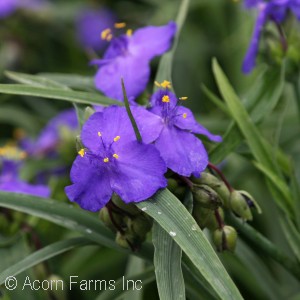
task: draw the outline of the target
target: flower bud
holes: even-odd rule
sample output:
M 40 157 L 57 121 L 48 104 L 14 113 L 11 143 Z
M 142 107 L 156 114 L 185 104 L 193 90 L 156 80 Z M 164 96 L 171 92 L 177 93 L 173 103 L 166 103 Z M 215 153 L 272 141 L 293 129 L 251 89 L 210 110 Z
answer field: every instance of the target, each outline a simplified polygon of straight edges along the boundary
M 209 219 L 210 218 L 211 218 L 213 214 L 213 210 L 206 208 L 196 204 L 194 204 L 193 211 L 193 213 L 192 214 L 195 220 L 201 229 L 204 229 L 206 226 Z
M 109 213 L 109 209 L 107 207 L 103 207 L 100 211 L 99 213 L 99 217 L 100 219 L 105 225 L 106 226 L 114 232 L 118 231 L 117 230 L 116 225 L 122 228 L 124 227 L 124 222 L 121 216 L 121 215 L 114 213 L 113 212 Z M 111 220 L 111 216 L 113 218 L 114 222 Z
M 147 233 L 151 230 L 152 226 L 152 219 L 149 217 L 143 214 L 142 214 L 137 217 L 133 219 L 128 218 L 128 222 L 127 223 L 129 231 L 134 235 L 138 236 L 142 241 L 145 240 Z
M 84 115 L 84 119 L 85 121 L 89 119 L 89 117 L 95 113 L 95 111 L 92 107 L 88 106 L 85 108 Z
M 237 237 L 237 233 L 235 229 L 233 227 L 225 225 L 222 229 L 218 229 L 214 231 L 213 236 L 213 241 L 218 251 L 226 251 L 224 250 L 234 251 L 236 246 Z
M 139 247 L 141 242 L 138 238 L 130 233 L 126 232 L 123 234 L 122 234 L 118 231 L 116 235 L 116 236 L 115 240 L 118 245 L 124 248 L 133 250 L 133 251 Z
M 243 194 L 238 191 L 235 190 L 231 192 L 230 201 L 230 208 L 233 212 L 235 214 L 239 217 L 246 221 L 250 221 L 253 219 L 250 207 L 249 206 L 246 199 L 243 195 Z
M 195 201 L 196 201 L 197 205 L 201 205 L 199 206 L 213 210 L 217 209 L 218 207 L 222 205 L 222 203 L 218 195 L 213 189 L 206 185 L 198 185 L 194 184 L 192 189 L 192 193 Z
M 192 177 L 191 179 L 193 183 L 199 184 L 203 184 L 208 186 L 214 190 L 219 196 L 221 200 L 225 207 L 229 206 L 228 205 L 229 200 L 230 196 L 230 192 L 222 180 L 220 180 L 215 176 L 209 173 L 203 172 L 202 174 L 201 172 L 201 177 L 199 178 Z
M 174 179 L 172 178 L 168 178 L 168 185 L 167 187 L 173 194 L 174 192 L 178 186 L 178 182 Z
M 128 213 L 129 214 L 133 216 L 136 216 L 142 213 L 141 212 L 134 204 L 127 204 L 124 202 L 122 200 L 117 194 L 113 194 L 111 201 L 118 207 L 116 209 L 120 208 L 120 211 L 124 211 L 124 214 Z
M 224 218 L 224 212 L 222 208 L 220 206 L 215 212 L 214 210 L 207 220 L 206 225 L 205 227 L 212 231 L 213 231 L 219 228 L 220 226 L 219 222 L 216 216 L 216 212 L 217 210 L 218 215 L 222 222 L 223 222 Z

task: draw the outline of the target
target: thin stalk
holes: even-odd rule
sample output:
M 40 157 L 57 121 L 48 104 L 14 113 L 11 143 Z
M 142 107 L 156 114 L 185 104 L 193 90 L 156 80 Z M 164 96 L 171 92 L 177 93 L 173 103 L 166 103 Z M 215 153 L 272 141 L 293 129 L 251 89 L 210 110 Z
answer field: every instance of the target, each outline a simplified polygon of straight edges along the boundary
M 228 214 L 227 218 L 234 227 L 244 236 L 256 245 L 260 249 L 262 253 L 266 254 L 283 267 L 290 273 L 295 276 L 295 277 L 300 282 L 300 266 L 299 262 L 291 258 L 277 248 L 274 244 L 248 224 L 244 223 L 241 223 L 238 219 L 233 216 Z

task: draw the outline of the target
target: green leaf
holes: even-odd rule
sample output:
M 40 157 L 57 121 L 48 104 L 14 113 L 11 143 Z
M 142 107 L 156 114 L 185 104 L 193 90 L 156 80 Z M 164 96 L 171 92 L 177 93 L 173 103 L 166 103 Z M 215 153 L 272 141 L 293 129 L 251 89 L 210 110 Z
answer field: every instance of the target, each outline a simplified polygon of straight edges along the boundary
M 297 230 L 292 222 L 287 218 L 281 218 L 280 221 L 280 223 L 284 231 L 286 237 L 290 246 L 298 260 L 298 261 L 300 265 L 300 234 Z
M 269 170 L 268 169 L 268 168 L 261 164 L 256 162 L 252 162 L 261 172 L 265 174 L 265 175 L 273 184 L 274 188 L 275 188 L 281 193 L 281 197 L 284 201 L 288 203 L 291 209 L 292 209 L 293 205 L 293 202 L 292 195 L 289 188 L 287 186 L 284 181 L 275 174 Z M 285 210 L 285 206 L 282 205 L 282 201 L 278 201 L 278 205 L 283 207 L 281 208 Z M 279 196 L 278 198 L 273 199 L 278 200 Z
M 72 238 L 74 239 L 65 240 L 54 243 L 39 250 L 27 256 L 23 259 L 19 261 L 15 264 L 6 269 L 0 273 L 0 285 L 4 283 L 5 279 L 9 276 L 15 276 L 32 267 L 46 260 L 77 247 L 88 245 L 93 243 L 89 239 L 83 238 Z
M 254 157 L 265 169 L 274 174 L 286 185 L 283 179 L 282 175 L 279 171 L 277 167 L 276 159 L 274 159 L 273 151 L 271 151 L 271 148 L 266 146 L 267 144 L 261 135 L 258 129 L 253 123 L 249 115 L 238 97 L 229 82 L 225 75 L 218 64 L 216 60 L 213 60 L 213 69 L 216 80 L 220 91 L 226 103 L 233 118 L 236 122 L 241 132 L 245 138 Z M 290 217 L 294 218 L 293 208 L 291 207 L 290 202 L 288 202 L 283 199 L 278 198 L 276 202 L 280 202 L 280 206 Z M 273 181 L 269 181 L 274 187 L 276 189 L 276 185 Z M 268 181 L 270 179 L 267 177 Z
M 141 142 L 142 140 L 141 134 L 140 133 L 136 122 L 131 111 L 130 106 L 127 95 L 125 87 L 123 78 L 122 77 L 121 82 L 122 88 L 124 100 L 125 105 L 127 113 L 133 128 L 136 136 L 137 141 Z
M 10 71 L 6 71 L 5 74 L 7 77 L 19 83 L 32 86 L 41 87 L 57 88 L 58 89 L 68 90 L 70 89 L 66 86 L 58 82 L 53 81 L 49 79 L 34 75 L 31 75 L 23 73 L 19 73 Z
M 50 73 L 40 73 L 39 76 L 50 79 L 51 80 L 60 83 L 73 89 L 79 89 L 91 91 L 96 91 L 94 84 L 94 78 L 90 76 L 83 76 L 76 74 L 70 74 Z
M 34 86 L 29 86 L 21 84 L 0 84 L 0 93 L 16 95 L 21 95 L 47 98 L 72 102 L 93 105 L 102 105 L 106 106 L 111 105 L 123 105 L 123 103 L 118 101 L 113 100 L 99 94 L 94 93 L 77 91 L 69 90 L 64 90 L 60 88 L 49 88 Z
M 80 209 L 79 209 L 72 205 L 63 203 L 50 199 L 41 198 L 23 194 L 12 193 L 0 191 L 0 206 L 30 214 L 44 219 L 69 229 L 80 232 L 83 236 L 97 243 L 120 251 L 129 252 L 120 247 L 115 242 L 115 235 L 101 223 L 96 214 L 92 214 Z M 153 256 L 153 249 L 152 245 L 144 244 L 140 251 L 135 254 L 147 260 L 151 260 Z
M 281 69 L 275 68 L 264 69 L 249 91 L 244 100 L 245 107 L 249 109 L 252 121 L 256 124 L 260 123 L 266 115 L 270 114 L 279 101 L 283 91 L 284 85 L 285 66 L 283 65 Z M 224 135 L 222 143 L 216 145 L 210 152 L 210 158 L 212 162 L 217 163 L 221 162 L 224 158 L 236 149 L 238 145 L 243 142 L 243 136 L 235 122 L 232 122 L 229 126 Z M 276 159 L 281 169 L 288 175 L 291 171 L 291 167 L 289 159 L 280 150 L 276 150 Z M 202 89 L 209 99 L 224 112 L 230 115 L 228 108 L 224 105 L 223 101 L 216 96 L 216 95 L 203 85 Z M 272 146 L 265 142 L 265 146 L 269 151 L 273 150 Z
M 150 269 L 142 273 L 132 276 L 128 278 L 122 277 L 114 283 L 114 289 L 108 289 L 102 292 L 96 299 L 97 300 L 116 300 L 121 298 L 127 294 L 125 293 L 128 293 L 127 287 L 126 285 L 127 281 L 131 280 L 135 281 L 138 285 L 138 289 L 139 288 L 141 287 L 139 283 L 142 282 L 142 286 L 144 289 L 144 286 L 154 281 L 155 279 L 155 275 L 153 269 Z M 132 285 L 129 286 L 132 287 Z
M 125 276 L 126 278 L 139 274 L 143 273 L 145 269 L 145 261 L 137 257 L 130 255 L 128 261 L 126 268 Z M 142 290 L 128 291 L 125 295 L 123 299 L 124 300 L 142 300 L 143 298 L 143 290 L 141 289 Z
M 152 234 L 152 238 L 155 250 L 154 255 L 154 262 L 156 278 L 157 285 L 160 299 L 171 300 L 182 299 L 186 299 L 185 294 L 185 285 L 182 273 L 181 264 L 182 251 L 180 247 L 176 244 L 167 232 L 156 222 L 154 222 L 153 230 Z
M 176 18 L 177 30 L 171 50 L 164 54 L 160 60 L 159 66 L 158 69 L 155 80 L 159 82 L 162 82 L 163 80 L 167 80 L 171 81 L 172 75 L 172 64 L 177 47 L 181 30 L 184 24 L 188 11 L 190 1 L 188 0 L 182 0 L 180 6 L 178 10 L 178 14 Z
M 222 300 L 242 299 L 241 295 L 229 276 L 210 244 L 201 230 L 183 204 L 171 193 L 166 189 L 154 195 L 153 200 L 138 203 L 137 206 L 152 217 L 174 240 L 186 254 L 210 285 L 210 286 Z

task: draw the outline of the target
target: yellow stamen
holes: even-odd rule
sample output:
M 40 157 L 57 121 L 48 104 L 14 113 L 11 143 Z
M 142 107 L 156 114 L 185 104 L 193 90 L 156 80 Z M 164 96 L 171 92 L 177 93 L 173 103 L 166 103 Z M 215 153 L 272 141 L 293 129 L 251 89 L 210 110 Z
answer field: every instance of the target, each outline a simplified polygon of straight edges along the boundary
M 118 142 L 116 141 L 120 140 L 120 136 L 116 136 L 114 139 L 114 142 Z
M 183 115 L 182 115 L 184 119 L 187 118 L 187 113 L 183 113 Z
M 162 98 L 162 102 L 167 103 L 171 102 L 170 101 L 170 99 L 168 95 L 164 95 Z
M 102 160 L 106 163 L 110 162 L 109 161 L 109 158 L 107 157 Z
M 184 101 L 188 99 L 188 97 L 181 97 L 178 99 Z
M 117 159 L 120 157 L 116 154 L 113 154 L 113 156 L 116 160 Z
M 126 23 L 125 22 L 121 22 L 119 23 L 115 23 L 114 26 L 116 29 L 120 29 L 126 27 Z
M 172 82 L 165 80 L 160 84 L 161 86 L 162 87 L 168 89 L 172 88 L 171 87 L 171 83 Z
M 21 150 L 18 148 L 13 144 L 8 144 L 3 147 L 0 147 L 0 156 L 2 156 L 10 159 L 17 160 L 22 160 L 26 158 L 27 157 L 27 153 L 26 152 Z
M 102 136 L 101 132 L 98 132 L 98 136 L 101 137 Z
M 106 29 L 101 32 L 101 39 L 106 40 L 107 40 L 107 38 L 110 34 L 111 36 L 111 29 L 109 28 Z
M 106 39 L 107 42 L 108 40 L 108 42 L 112 40 L 113 36 L 112 34 L 109 34 Z
M 157 87 L 161 87 L 160 83 L 156 81 L 154 83 Z
M 131 37 L 133 33 L 133 30 L 131 29 L 127 29 L 126 34 L 128 37 Z
M 84 157 L 85 153 L 85 150 L 83 148 L 77 153 L 82 157 Z

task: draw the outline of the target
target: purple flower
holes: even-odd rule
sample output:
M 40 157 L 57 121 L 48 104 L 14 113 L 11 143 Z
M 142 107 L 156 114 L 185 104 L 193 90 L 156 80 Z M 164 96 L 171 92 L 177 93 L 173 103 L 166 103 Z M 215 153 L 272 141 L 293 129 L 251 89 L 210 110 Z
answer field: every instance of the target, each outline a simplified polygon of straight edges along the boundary
M 158 189 L 166 187 L 167 183 L 163 174 L 166 172 L 166 166 L 159 153 L 154 146 L 145 144 L 151 142 L 157 134 L 157 128 L 150 132 L 143 127 L 140 130 L 144 144 L 135 140 L 135 135 L 125 109 L 122 107 L 112 106 L 101 112 L 94 113 L 83 126 L 81 137 L 83 144 L 85 148 L 80 150 L 78 155 L 73 164 L 71 171 L 71 180 L 73 184 L 65 189 L 67 195 L 71 201 L 75 201 L 84 209 L 92 211 L 98 211 L 108 202 L 114 192 L 120 196 L 125 203 L 142 201 L 152 196 Z M 140 107 L 136 107 L 131 109 L 139 124 L 142 119 L 148 121 L 154 128 L 159 119 L 152 117 L 151 113 Z
M 25 149 L 31 154 L 46 154 L 53 153 L 58 145 L 61 141 L 60 131 L 63 127 L 71 131 L 76 131 L 78 128 L 78 122 L 75 110 L 73 109 L 68 109 L 63 111 L 56 116 L 50 120 L 46 127 L 42 130 L 37 140 L 30 145 L 29 149 Z
M 0 19 L 3 18 L 10 16 L 16 9 L 20 8 L 24 8 L 34 10 L 39 9 L 43 7 L 47 4 L 48 4 L 48 1 L 44 0 L 0 0 Z
M 18 159 L 7 158 L 4 154 L 12 155 L 13 153 L 20 154 L 22 157 L 24 154 L 24 152 L 16 150 L 15 148 L 9 147 L 0 148 L 0 154 L 2 157 L 2 166 L 0 174 L 0 190 L 5 191 L 26 194 L 43 197 L 50 197 L 50 190 L 47 186 L 43 185 L 35 185 L 22 181 L 19 177 L 19 172 L 22 162 Z
M 159 116 L 161 122 L 157 125 L 160 129 L 159 133 L 155 141 L 155 145 L 169 168 L 178 174 L 185 176 L 199 176 L 201 172 L 205 169 L 208 163 L 208 155 L 202 143 L 194 134 L 199 134 L 207 136 L 211 141 L 219 142 L 222 140 L 220 136 L 214 135 L 196 121 L 191 110 L 182 106 L 178 105 L 178 100 L 176 96 L 167 89 L 161 89 L 152 95 L 150 112 Z M 185 97 L 179 99 L 185 100 L 187 98 Z M 146 127 L 148 122 L 144 121 Z
M 288 11 L 291 10 L 294 15 L 300 20 L 300 0 L 271 0 L 267 2 L 262 0 L 245 0 L 245 4 L 246 8 L 250 8 L 257 7 L 258 13 L 254 30 L 251 41 L 244 59 L 242 69 L 244 73 L 249 73 L 255 66 L 255 62 L 256 58 L 259 48 L 259 43 L 262 31 L 267 21 L 270 20 L 278 24 L 279 24 L 285 20 Z
M 15 10 L 17 6 L 17 1 L 19 0 L 0 0 L 0 19 L 3 18 L 7 17 L 12 14 Z
M 127 35 L 122 35 L 117 38 L 113 38 L 102 60 L 93 60 L 92 63 L 98 65 L 99 69 L 95 77 L 95 86 L 107 96 L 118 100 L 123 101 L 123 95 L 120 81 L 122 77 L 124 80 L 129 100 L 132 101 L 145 89 L 150 76 L 150 68 L 149 63 L 155 56 L 160 55 L 167 51 L 170 47 L 174 35 L 176 31 L 176 22 L 169 22 L 167 25 L 158 27 L 150 26 L 137 30 L 132 35 L 130 30 Z M 111 33 L 105 31 L 103 35 L 111 38 Z
M 115 18 L 112 12 L 105 8 L 100 9 L 96 10 L 94 9 L 88 8 L 81 11 L 77 18 L 76 22 L 76 26 L 77 38 L 79 42 L 83 48 L 91 48 L 95 50 L 101 50 L 107 45 L 107 41 L 101 39 L 101 32 L 106 29 L 113 27 L 114 22 Z

